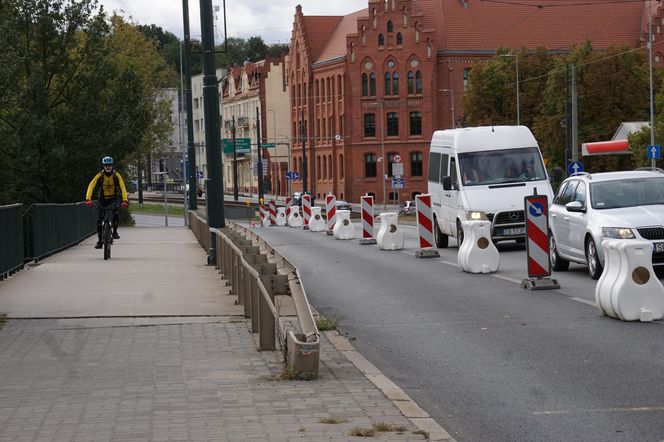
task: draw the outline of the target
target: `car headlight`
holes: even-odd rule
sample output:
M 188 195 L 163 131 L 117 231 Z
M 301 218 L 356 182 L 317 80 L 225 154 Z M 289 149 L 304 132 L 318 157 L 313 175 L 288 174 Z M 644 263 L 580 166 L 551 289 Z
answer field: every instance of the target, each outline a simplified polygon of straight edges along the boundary
M 483 212 L 479 211 L 468 211 L 467 213 L 466 211 L 466 216 L 467 220 L 475 221 L 476 220 L 488 220 L 488 219 L 487 215 Z
M 617 227 L 602 227 L 602 235 L 604 238 L 625 239 L 634 239 L 635 237 L 634 233 L 631 228 Z

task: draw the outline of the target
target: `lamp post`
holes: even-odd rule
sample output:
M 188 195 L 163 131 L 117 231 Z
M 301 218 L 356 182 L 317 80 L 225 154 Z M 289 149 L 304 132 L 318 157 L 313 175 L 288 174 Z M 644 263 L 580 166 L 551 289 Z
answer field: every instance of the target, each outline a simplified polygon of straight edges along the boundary
M 452 128 L 455 129 L 456 127 L 455 111 L 454 100 L 454 89 L 439 89 L 439 92 L 448 92 L 450 95 L 450 106 L 452 122 Z
M 516 81 L 516 101 L 517 121 L 517 125 L 520 125 L 520 101 L 519 78 L 519 57 L 518 53 L 516 54 L 500 54 L 501 57 L 515 57 Z
M 384 100 L 381 100 L 381 129 L 381 162 L 382 180 L 383 202 L 383 209 L 386 210 L 386 201 L 387 197 L 386 188 L 386 179 L 387 179 L 385 163 L 386 163 L 385 153 L 384 146 L 384 129 L 386 117 L 384 110 Z
M 655 143 L 654 134 L 654 120 L 653 97 L 653 80 L 652 57 L 652 6 L 650 1 L 649 3 L 649 10 L 648 14 L 649 20 L 648 44 L 649 78 L 649 100 L 650 104 L 649 108 L 650 118 L 650 144 L 652 147 Z M 656 165 L 656 161 L 654 157 L 651 160 L 651 167 L 654 172 Z

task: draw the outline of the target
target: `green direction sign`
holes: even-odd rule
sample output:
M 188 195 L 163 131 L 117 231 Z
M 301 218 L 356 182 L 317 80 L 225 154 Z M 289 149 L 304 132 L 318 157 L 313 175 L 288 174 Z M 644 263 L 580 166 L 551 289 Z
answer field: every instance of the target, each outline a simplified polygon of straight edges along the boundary
M 276 144 L 274 143 L 261 143 L 261 148 L 275 148 L 276 146 Z
M 236 153 L 240 153 L 243 154 L 251 152 L 251 138 L 235 138 L 236 149 Z M 233 139 L 223 139 L 223 154 L 233 154 Z

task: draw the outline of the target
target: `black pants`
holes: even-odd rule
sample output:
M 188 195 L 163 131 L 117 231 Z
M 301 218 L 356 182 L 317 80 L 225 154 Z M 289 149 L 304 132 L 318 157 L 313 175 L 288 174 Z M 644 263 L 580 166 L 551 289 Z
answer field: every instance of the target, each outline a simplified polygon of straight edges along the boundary
M 113 214 L 112 225 L 113 229 L 113 233 L 117 233 L 117 229 L 119 222 L 119 217 L 118 213 L 119 201 L 116 199 L 98 199 L 97 216 L 97 227 L 98 241 L 101 242 L 102 240 L 101 236 L 102 234 L 102 226 L 104 218 L 104 212 L 103 208 L 111 207 L 114 209 Z

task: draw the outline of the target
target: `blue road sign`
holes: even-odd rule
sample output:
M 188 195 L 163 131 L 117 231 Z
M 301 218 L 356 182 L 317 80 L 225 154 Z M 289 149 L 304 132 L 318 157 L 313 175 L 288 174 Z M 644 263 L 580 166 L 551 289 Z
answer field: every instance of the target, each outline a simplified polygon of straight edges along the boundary
M 299 173 L 295 171 L 287 171 L 285 175 L 287 180 L 295 180 L 299 179 Z
M 405 180 L 406 179 L 402 178 L 393 177 L 392 182 L 392 188 L 395 189 L 403 189 L 405 184 Z
M 648 159 L 660 159 L 661 157 L 661 146 L 659 145 L 649 145 L 647 149 L 647 155 Z
M 201 179 L 205 178 L 204 177 L 204 175 L 203 171 L 197 171 L 196 174 L 196 178 Z
M 584 168 L 581 162 L 577 161 L 573 161 L 568 164 L 568 166 L 567 170 L 569 175 L 570 175 L 574 173 L 583 172 Z
M 541 202 L 537 201 L 536 201 L 531 204 L 531 205 L 529 209 L 530 214 L 534 217 L 538 217 L 542 215 L 544 212 L 544 208 Z

